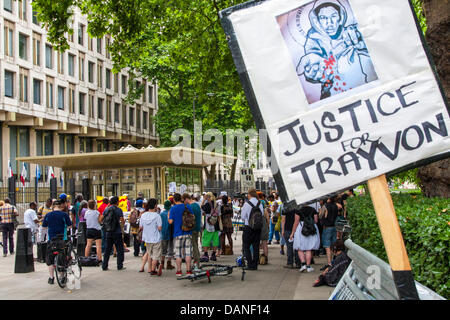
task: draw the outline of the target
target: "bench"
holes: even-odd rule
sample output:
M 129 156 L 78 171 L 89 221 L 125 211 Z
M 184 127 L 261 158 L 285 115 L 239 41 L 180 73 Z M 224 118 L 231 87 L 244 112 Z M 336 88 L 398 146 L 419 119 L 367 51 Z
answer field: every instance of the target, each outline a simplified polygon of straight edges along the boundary
M 396 287 L 393 280 L 392 271 L 388 264 L 368 251 L 354 243 L 349 239 L 344 242 L 348 250 L 347 254 L 352 260 L 352 261 L 333 292 L 328 300 L 399 300 Z M 416 286 L 420 300 L 447 300 L 416 281 Z

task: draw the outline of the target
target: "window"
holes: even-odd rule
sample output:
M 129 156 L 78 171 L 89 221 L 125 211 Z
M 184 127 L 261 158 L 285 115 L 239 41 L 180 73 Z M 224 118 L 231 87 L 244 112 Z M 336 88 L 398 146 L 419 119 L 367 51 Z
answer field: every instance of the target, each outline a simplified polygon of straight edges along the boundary
M 143 82 L 143 103 L 146 103 L 147 98 L 147 94 L 146 90 L 147 86 L 147 82 L 145 79 Z
M 46 86 L 46 107 L 52 109 L 54 106 L 54 82 L 53 78 L 47 77 Z
M 94 118 L 94 93 L 95 92 L 91 91 L 89 93 L 89 116 L 90 118 Z
M 99 119 L 103 119 L 103 99 L 99 98 L 98 99 L 98 105 L 97 103 L 98 111 L 98 117 Z
M 90 83 L 94 83 L 94 63 L 92 62 L 88 62 L 88 80 Z
M 149 87 L 149 101 L 148 101 L 151 105 L 153 102 L 153 87 L 151 84 Z
M 79 80 L 81 81 L 85 81 L 84 71 L 85 69 L 85 59 L 84 54 L 80 53 L 79 62 Z
M 78 44 L 83 45 L 84 45 L 84 30 L 85 26 L 83 24 L 79 23 L 78 30 Z
M 97 79 L 98 87 L 101 88 L 103 87 L 103 71 L 102 62 L 100 61 L 98 61 L 97 66 Z
M 109 48 L 111 44 L 111 39 L 109 35 L 108 34 L 105 38 L 105 42 L 106 42 L 105 46 L 106 54 L 106 58 L 110 59 L 110 55 Z
M 129 110 L 129 122 L 130 126 L 134 126 L 134 110 L 135 112 L 134 108 L 130 107 Z
M 40 52 L 41 46 L 41 35 L 40 35 L 33 33 L 33 61 L 34 65 L 40 66 L 41 64 L 41 50 Z
M 20 67 L 19 84 L 19 97 L 20 101 L 24 102 L 28 102 L 28 70 L 21 68 Z
M 19 0 L 18 3 L 19 18 L 22 20 L 26 21 L 27 19 L 27 0 Z
M 25 35 L 21 33 L 19 33 L 19 57 L 22 59 L 27 60 L 28 56 L 27 48 L 28 40 L 28 36 Z
M 112 97 L 110 96 L 107 97 L 106 112 L 106 121 L 109 123 L 113 122 L 111 120 L 112 116 L 111 118 L 112 112 L 111 114 Z
M 71 32 L 68 32 L 68 41 L 73 43 L 74 42 L 73 27 L 73 19 L 70 19 L 69 22 L 69 27 Z
M 41 105 L 41 93 L 42 81 L 38 79 L 33 79 L 33 103 L 39 105 Z
M 13 57 L 14 39 L 14 23 L 4 20 L 4 52 L 6 56 L 8 56 Z
M 64 53 L 60 52 L 58 52 L 58 73 L 63 74 L 64 74 Z
M 101 54 L 102 52 L 102 40 L 101 38 L 97 38 L 97 52 Z
M 137 105 L 136 110 L 136 127 L 139 132 L 141 129 L 141 125 L 140 121 L 141 115 L 141 106 L 139 105 Z
M 119 76 L 118 74 L 114 74 L 114 89 L 115 93 L 119 93 L 119 79 L 118 81 Z
M 9 71 L 5 70 L 5 96 L 8 97 L 12 98 L 14 95 L 14 73 Z
M 53 135 L 52 131 L 50 131 L 36 130 L 36 154 L 37 156 L 48 155 L 53 155 Z
M 69 87 L 69 112 L 71 113 L 75 113 L 75 86 L 74 84 L 70 84 Z
M 127 77 L 124 75 L 122 75 L 122 94 L 126 94 L 127 92 Z
M 37 18 L 37 12 L 33 10 L 32 13 L 32 20 L 34 24 L 39 25 L 39 22 Z
M 93 152 L 93 138 L 83 137 L 82 136 L 79 140 L 79 145 L 80 147 L 79 151 L 80 153 L 84 153 Z M 96 142 L 99 144 L 100 142 L 101 141 Z
M 9 131 L 10 135 L 10 155 L 11 165 L 14 171 L 20 175 L 22 168 L 22 162 L 17 161 L 16 158 L 19 157 L 29 156 L 30 152 L 30 131 L 28 127 L 11 126 Z M 28 165 L 27 171 L 30 172 Z
M 60 134 L 59 137 L 59 148 L 60 154 L 70 154 L 74 153 L 74 135 L 68 135 Z
M 107 68 L 106 69 L 106 87 L 107 89 L 111 89 L 111 70 Z
M 53 53 L 52 46 L 46 44 L 46 50 L 45 48 L 46 54 L 46 68 L 51 69 L 53 69 Z
M 11 12 L 12 14 L 12 0 L 4 0 L 4 8 L 5 10 Z
M 115 123 L 119 123 L 120 121 L 120 114 L 119 116 L 120 110 L 120 105 L 119 103 L 115 103 L 114 112 L 114 119 Z
M 146 130 L 147 130 L 147 126 L 148 112 L 144 111 L 143 112 L 143 129 Z
M 73 77 L 74 75 L 74 70 L 75 56 L 71 54 L 68 54 L 68 71 L 69 75 Z
M 122 128 L 126 128 L 127 124 L 127 114 L 126 116 L 127 107 L 124 103 L 122 106 Z
M 58 109 L 63 110 L 64 110 L 64 102 L 65 88 L 60 86 L 58 86 Z
M 92 39 L 89 35 L 89 33 L 87 37 L 88 39 L 88 50 L 92 50 Z
M 80 92 L 79 95 L 79 113 L 83 115 L 85 114 L 85 102 L 86 94 Z

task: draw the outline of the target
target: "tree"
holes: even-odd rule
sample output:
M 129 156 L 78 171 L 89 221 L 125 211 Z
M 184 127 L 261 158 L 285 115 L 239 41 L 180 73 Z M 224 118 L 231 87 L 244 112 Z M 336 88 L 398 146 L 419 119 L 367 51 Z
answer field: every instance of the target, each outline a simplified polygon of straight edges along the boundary
M 438 74 L 440 78 L 447 101 L 448 101 L 450 94 L 450 2 L 439 0 L 423 0 L 423 10 L 427 23 L 426 39 L 432 55 Z M 450 159 L 445 159 L 420 168 L 418 169 L 418 176 L 422 192 L 429 197 L 436 197 L 434 196 L 450 198 Z

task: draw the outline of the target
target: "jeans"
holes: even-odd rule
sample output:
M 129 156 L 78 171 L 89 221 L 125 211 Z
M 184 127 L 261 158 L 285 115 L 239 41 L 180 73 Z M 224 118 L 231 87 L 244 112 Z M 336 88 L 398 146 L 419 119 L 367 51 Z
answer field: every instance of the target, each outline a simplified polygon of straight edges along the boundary
M 101 230 L 102 238 L 102 254 L 104 254 L 106 246 L 106 232 L 102 226 Z
M 293 249 L 293 242 L 290 242 L 289 239 L 290 235 L 292 231 L 290 230 L 285 230 L 284 234 L 284 238 L 286 245 L 287 264 L 289 265 L 293 265 L 294 264 L 294 260 L 295 258 L 295 263 L 296 265 L 300 265 L 300 259 L 299 261 L 298 251 Z
M 140 247 L 141 243 L 139 242 L 137 238 L 138 234 L 133 234 L 133 242 L 134 252 L 134 256 L 138 256 L 140 251 Z
M 247 259 L 248 267 L 256 269 L 259 261 L 259 252 L 260 238 L 261 230 L 256 231 L 247 226 L 244 226 L 243 231 L 242 239 L 243 253 L 246 259 Z M 250 250 L 250 246 L 252 246 L 253 250 Z
M 280 241 L 280 233 L 279 231 L 275 231 L 275 225 L 277 225 L 271 222 L 270 225 L 269 237 L 268 241 L 271 242 L 273 238 L 274 233 L 275 235 L 275 237 L 277 241 Z
M 8 250 L 8 246 L 7 242 L 9 238 L 9 242 L 10 250 L 9 248 L 10 254 L 13 254 L 14 250 L 14 223 L 1 223 L 0 225 L 2 233 L 3 233 L 3 254 L 7 254 Z
M 122 233 L 114 233 L 106 232 L 106 242 L 107 242 L 104 254 L 103 260 L 102 267 L 104 270 L 108 268 L 108 264 L 112 249 L 113 249 L 113 245 L 115 245 L 117 250 L 117 267 L 118 269 L 122 269 L 124 260 L 124 249 L 123 242 Z

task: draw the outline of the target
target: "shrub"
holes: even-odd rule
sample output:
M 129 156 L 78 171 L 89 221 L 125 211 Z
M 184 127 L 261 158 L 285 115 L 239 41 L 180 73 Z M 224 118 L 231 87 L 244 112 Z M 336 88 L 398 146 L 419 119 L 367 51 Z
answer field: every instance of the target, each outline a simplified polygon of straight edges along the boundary
M 415 279 L 417 281 L 433 290 L 445 298 L 450 298 L 450 199 L 434 198 L 427 198 L 420 194 L 392 194 L 393 201 Z M 359 196 L 348 199 L 348 218 L 352 228 L 351 240 L 355 242 L 383 260 L 388 261 L 378 224 L 370 196 Z

